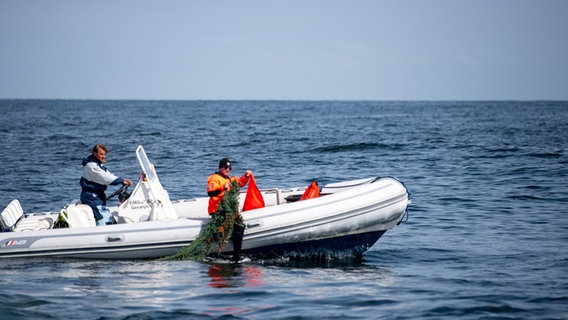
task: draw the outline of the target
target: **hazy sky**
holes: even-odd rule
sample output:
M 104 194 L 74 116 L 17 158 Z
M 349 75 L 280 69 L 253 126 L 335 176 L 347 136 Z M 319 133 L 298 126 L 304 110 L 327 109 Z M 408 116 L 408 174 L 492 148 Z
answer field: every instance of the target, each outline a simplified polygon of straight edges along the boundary
M 55 0 L 0 0 L 0 98 L 153 99 L 198 99 L 371 100 L 526 100 L 543 99 L 568 100 L 568 0 L 382 0 L 223 1 Z

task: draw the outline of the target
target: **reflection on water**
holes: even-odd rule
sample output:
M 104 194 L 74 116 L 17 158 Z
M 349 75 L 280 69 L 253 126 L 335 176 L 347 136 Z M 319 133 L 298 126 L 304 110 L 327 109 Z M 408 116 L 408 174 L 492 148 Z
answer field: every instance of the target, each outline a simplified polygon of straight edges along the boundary
M 6 288 L 17 288 L 18 295 L 13 297 L 9 307 L 0 309 L 7 312 L 18 312 L 17 306 L 25 304 L 25 312 L 42 318 L 57 317 L 74 318 L 78 315 L 88 315 L 95 308 L 103 315 L 111 315 L 119 310 L 125 314 L 147 315 L 151 318 L 163 316 L 185 316 L 193 318 L 205 315 L 212 317 L 239 317 L 257 313 L 275 313 L 281 306 L 310 308 L 321 303 L 332 303 L 366 305 L 383 299 L 377 288 L 388 291 L 400 280 L 390 268 L 385 268 L 359 260 L 347 259 L 290 259 L 281 257 L 273 259 L 255 259 L 239 264 L 233 264 L 224 259 L 203 262 L 189 261 L 102 261 L 88 260 L 6 261 L 0 272 L 0 283 Z M 14 291 L 8 290 L 1 296 Z
M 218 288 L 241 287 L 255 287 L 262 286 L 264 282 L 261 269 L 257 267 L 250 265 L 224 264 L 220 263 L 210 263 L 207 274 L 211 278 L 208 286 Z

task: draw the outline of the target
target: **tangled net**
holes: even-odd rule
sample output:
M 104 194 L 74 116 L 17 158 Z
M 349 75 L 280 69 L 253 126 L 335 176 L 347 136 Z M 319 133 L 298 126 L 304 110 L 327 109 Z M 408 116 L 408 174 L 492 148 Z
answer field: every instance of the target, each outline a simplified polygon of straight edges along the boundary
M 243 219 L 239 211 L 239 187 L 237 182 L 233 181 L 229 190 L 226 191 L 217 209 L 212 216 L 212 218 L 202 229 L 198 237 L 189 245 L 181 249 L 173 256 L 166 258 L 166 260 L 203 260 L 208 256 L 213 245 L 217 244 L 219 253 L 223 250 L 231 236 L 235 222 L 242 222 Z

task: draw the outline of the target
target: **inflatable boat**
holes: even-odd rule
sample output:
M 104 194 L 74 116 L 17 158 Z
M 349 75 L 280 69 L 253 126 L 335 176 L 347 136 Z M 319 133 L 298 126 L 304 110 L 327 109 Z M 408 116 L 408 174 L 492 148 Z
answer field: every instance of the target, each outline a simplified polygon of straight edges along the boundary
M 210 218 L 207 212 L 208 197 L 172 201 L 160 182 L 154 167 L 143 149 L 140 145 L 135 153 L 141 168 L 141 177 L 128 198 L 118 205 L 110 207 L 117 224 L 96 226 L 91 207 L 74 201 L 57 212 L 25 213 L 18 199 L 13 199 L 0 214 L 0 258 L 52 257 L 102 259 L 151 259 L 171 256 L 194 241 Z M 260 189 L 265 204 L 263 208 L 241 212 L 246 226 L 241 253 L 248 255 L 292 256 L 335 255 L 361 255 L 377 241 L 386 231 L 395 227 L 403 220 L 411 199 L 404 184 L 392 177 L 377 178 L 373 177 L 328 184 L 322 187 L 317 198 L 299 200 L 307 187 Z M 222 250 L 221 254 L 231 254 L 233 245 L 229 242 Z M 239 196 L 241 207 L 246 193 L 241 192 Z

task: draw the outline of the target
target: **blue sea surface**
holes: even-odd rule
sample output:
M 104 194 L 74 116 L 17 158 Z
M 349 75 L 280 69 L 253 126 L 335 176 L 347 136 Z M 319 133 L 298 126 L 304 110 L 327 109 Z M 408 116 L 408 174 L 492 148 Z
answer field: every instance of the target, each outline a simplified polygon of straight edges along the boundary
M 0 319 L 444 319 L 568 319 L 568 101 L 382 102 L 378 101 L 90 101 L 68 100 L 0 100 L 0 207 L 17 197 L 26 212 L 57 211 L 80 194 L 81 160 L 97 142 L 108 145 L 107 166 L 114 174 L 136 180 L 140 171 L 133 151 L 142 144 L 172 200 L 205 196 L 206 177 L 215 171 L 220 158 L 230 157 L 235 176 L 250 168 L 260 188 L 306 186 L 316 178 L 320 184 L 376 176 L 393 176 L 404 182 L 412 195 L 408 221 L 387 232 L 361 259 L 340 258 L 325 260 L 254 259 L 236 266 L 219 261 L 171 261 L 16 259 L 0 261 Z

